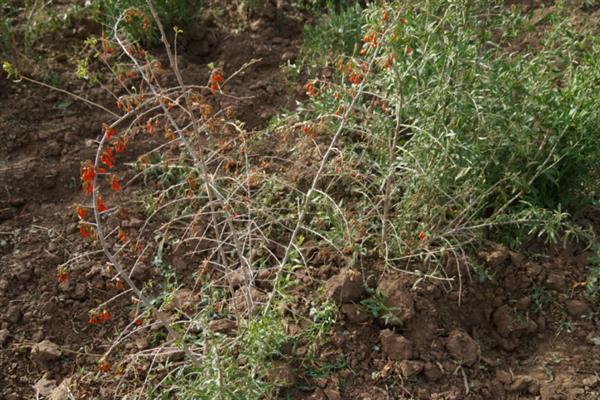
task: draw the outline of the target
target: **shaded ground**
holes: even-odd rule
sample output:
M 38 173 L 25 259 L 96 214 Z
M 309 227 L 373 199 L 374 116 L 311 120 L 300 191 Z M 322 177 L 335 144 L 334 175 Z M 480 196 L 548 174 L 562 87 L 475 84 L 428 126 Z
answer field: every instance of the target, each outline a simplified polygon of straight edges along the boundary
M 359 278 L 388 296 L 382 319 L 373 317 L 374 306 L 361 286 L 348 298 L 340 287 L 349 284 L 338 260 L 314 251 L 314 271 L 303 271 L 319 279 L 303 288 L 307 296 L 324 281 L 331 297 L 341 302 L 340 321 L 327 344 L 319 352 L 319 364 L 293 365 L 296 385 L 284 391 L 292 398 L 319 399 L 391 399 L 402 398 L 439 399 L 597 399 L 600 395 L 600 327 L 597 306 L 584 297 L 588 253 L 573 245 L 567 250 L 535 246 L 517 253 L 492 245 L 477 258 L 448 261 L 445 272 L 449 280 L 417 281 L 417 277 L 394 272 L 385 274 L 376 264 Z M 103 271 L 104 265 L 91 255 L 66 285 L 56 283 L 56 266 L 90 249 L 80 239 L 72 204 L 82 200 L 79 185 L 79 161 L 91 157 L 105 114 L 40 87 L 12 83 L 2 78 L 0 82 L 0 129 L 4 139 L 0 144 L 0 311 L 0 397 L 9 399 L 34 398 L 34 385 L 44 378 L 50 389 L 82 368 L 93 369 L 114 333 L 131 321 L 123 298 L 122 314 L 114 315 L 111 326 L 95 327 L 87 323 L 88 311 L 119 292 Z M 206 83 L 208 76 L 207 63 L 212 62 L 230 74 L 254 57 L 263 59 L 230 83 L 230 93 L 239 97 L 254 96 L 251 100 L 222 99 L 222 106 L 234 105 L 237 116 L 251 129 L 260 129 L 283 107 L 291 108 L 302 90 L 289 85 L 279 65 L 295 58 L 300 43 L 302 22 L 284 15 L 281 10 L 271 9 L 236 34 L 227 34 L 217 21 L 187 30 L 181 44 L 180 65 L 187 83 Z M 54 48 L 51 62 L 63 86 L 112 109 L 114 99 L 77 81 L 65 54 Z M 110 396 L 94 382 L 82 381 L 79 396 Z M 291 165 L 304 165 L 307 154 L 299 154 Z M 599 227 L 600 218 L 590 214 L 589 221 Z M 79 43 L 80 38 L 65 39 L 68 44 Z M 474 272 L 474 265 L 483 267 L 481 275 Z M 308 302 L 298 305 L 308 314 Z M 400 325 L 394 323 L 394 316 L 406 321 Z M 304 172 L 292 171 L 298 181 Z

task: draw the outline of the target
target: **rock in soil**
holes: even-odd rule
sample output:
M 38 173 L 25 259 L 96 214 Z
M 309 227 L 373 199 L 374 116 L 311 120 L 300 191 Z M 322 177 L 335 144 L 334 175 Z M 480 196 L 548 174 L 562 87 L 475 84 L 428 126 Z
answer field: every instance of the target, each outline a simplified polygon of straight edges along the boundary
M 60 347 L 56 344 L 48 340 L 44 340 L 34 345 L 31 351 L 31 359 L 35 362 L 42 366 L 46 366 L 48 363 L 58 359 L 62 354 Z
M 470 336 L 466 332 L 459 330 L 453 330 L 449 335 L 446 347 L 450 354 L 465 365 L 469 366 L 473 366 L 478 359 L 480 352 L 479 344 Z
M 407 360 L 413 357 L 413 346 L 411 342 L 401 335 L 395 333 L 388 329 L 386 329 L 380 332 L 380 339 L 382 346 L 383 353 L 391 360 L 398 361 Z
M 355 271 L 345 268 L 340 271 L 340 273 L 330 278 L 325 284 L 326 294 L 328 298 L 339 303 L 351 302 L 359 299 L 363 294 L 365 289 L 363 284 L 363 280 L 361 274 Z

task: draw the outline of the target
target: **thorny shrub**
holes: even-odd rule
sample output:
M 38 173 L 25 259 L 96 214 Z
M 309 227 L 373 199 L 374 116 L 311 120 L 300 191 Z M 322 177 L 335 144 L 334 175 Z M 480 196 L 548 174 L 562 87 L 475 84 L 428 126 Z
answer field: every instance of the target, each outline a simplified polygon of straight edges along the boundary
M 113 324 L 123 298 L 131 297 L 130 320 L 98 362 L 98 372 L 118 380 L 116 395 L 159 396 L 214 399 L 267 398 L 282 390 L 269 372 L 271 365 L 281 359 L 280 348 L 287 343 L 316 349 L 335 319 L 337 307 L 324 299 L 304 305 L 318 311 L 314 317 L 304 316 L 290 293 L 297 288 L 296 270 L 307 266 L 299 248 L 303 242 L 293 205 L 305 196 L 285 181 L 268 177 L 273 158 L 259 153 L 260 143 L 236 120 L 234 107 L 220 107 L 222 98 L 236 98 L 225 91 L 229 81 L 252 65 L 252 61 L 236 72 L 212 68 L 206 85 L 185 85 L 174 61 L 177 56 L 168 45 L 160 17 L 148 1 L 149 11 L 127 8 L 99 38 L 85 41 L 96 61 L 79 63 L 78 70 L 81 77 L 100 84 L 103 74 L 94 74 L 93 68 L 108 68 L 122 88 L 110 113 L 115 117 L 101 126 L 95 158 L 80 163 L 81 188 L 87 200 L 73 207 L 82 237 L 103 250 L 108 264 L 102 271 L 118 294 L 89 310 L 90 326 Z M 138 21 L 154 21 L 166 46 L 171 72 L 128 34 L 128 27 Z M 124 343 L 140 332 L 157 332 L 152 337 L 150 349 L 120 357 Z M 87 262 L 88 255 L 77 255 L 57 267 L 57 283 L 67 282 L 78 263 Z M 197 266 L 192 274 L 177 273 L 173 264 L 177 253 Z M 157 147 L 138 156 L 136 162 L 124 164 L 123 160 L 139 152 L 138 146 L 147 142 Z M 178 84 L 163 88 L 161 76 L 173 75 Z M 191 307 L 182 306 L 181 293 L 192 293 Z M 172 355 L 183 351 L 186 362 L 172 364 Z M 292 323 L 304 328 L 290 336 L 286 328 Z M 155 270 L 151 279 L 139 278 L 139 271 Z M 212 325 L 228 320 L 226 333 Z M 13 78 L 20 75 L 9 63 L 5 67 Z M 270 283 L 256 284 L 259 275 Z M 288 210 L 278 201 L 286 199 Z M 148 22 L 141 29 L 151 30 Z M 233 283 L 234 276 L 242 277 Z

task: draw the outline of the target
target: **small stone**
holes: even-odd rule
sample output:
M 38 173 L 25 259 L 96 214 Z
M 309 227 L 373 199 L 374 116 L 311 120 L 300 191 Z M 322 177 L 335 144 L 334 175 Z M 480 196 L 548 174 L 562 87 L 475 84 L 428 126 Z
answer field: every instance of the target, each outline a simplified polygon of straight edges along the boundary
M 380 339 L 382 346 L 383 353 L 391 360 L 398 361 L 410 359 L 413 355 L 412 342 L 407 339 L 403 336 L 395 333 L 388 329 L 386 329 L 380 332 Z
M 400 369 L 403 377 L 409 379 L 414 377 L 422 371 L 424 367 L 424 363 L 420 361 L 415 361 L 405 360 L 400 362 Z
M 466 332 L 459 330 L 453 330 L 449 335 L 446 347 L 450 354 L 458 360 L 468 366 L 471 366 L 475 364 L 479 357 L 480 351 L 479 344 L 470 336 Z
M 43 366 L 50 362 L 58 359 L 62 354 L 60 347 L 56 344 L 48 340 L 44 340 L 34 345 L 31 351 L 31 359 L 39 364 Z
M 575 317 L 579 317 L 588 313 L 589 313 L 589 306 L 585 302 L 578 300 L 570 300 L 566 302 L 566 307 L 567 311 L 571 316 Z
M 361 274 L 355 271 L 345 268 L 338 274 L 330 278 L 325 284 L 325 289 L 327 297 L 330 299 L 340 303 L 349 302 L 357 300 L 361 297 L 365 290 Z

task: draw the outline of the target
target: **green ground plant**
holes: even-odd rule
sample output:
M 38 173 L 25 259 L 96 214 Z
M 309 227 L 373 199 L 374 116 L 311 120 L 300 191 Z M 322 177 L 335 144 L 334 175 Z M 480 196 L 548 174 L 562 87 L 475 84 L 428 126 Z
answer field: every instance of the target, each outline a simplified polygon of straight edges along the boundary
M 369 176 L 373 181 L 353 181 L 361 186 L 362 204 L 344 212 L 366 211 L 362 225 L 368 226 L 372 245 L 383 247 L 388 261 L 397 262 L 418 254 L 429 260 L 437 250 L 460 249 L 482 236 L 517 247 L 525 238 L 535 234 L 551 241 L 587 236 L 585 230 L 572 223 L 572 218 L 598 193 L 599 135 L 600 114 L 598 110 L 600 75 L 600 39 L 591 32 L 583 33 L 574 27 L 559 6 L 550 16 L 546 34 L 538 47 L 511 49 L 516 39 L 526 37 L 530 31 L 529 18 L 488 2 L 461 2 L 433 1 L 425 3 L 408 1 L 372 6 L 362 13 L 349 8 L 339 16 L 324 16 L 322 24 L 308 29 L 303 53 L 312 86 L 310 101 L 300 109 L 301 118 L 310 121 L 327 119 L 332 131 L 337 124 L 336 115 L 347 106 L 350 95 L 364 78 L 365 94 L 355 108 L 342 150 L 355 176 Z M 357 24 L 361 24 L 362 44 L 351 46 L 357 38 Z M 323 68 L 335 71 L 332 79 L 321 79 Z M 376 60 L 368 77 L 364 71 L 369 60 Z

